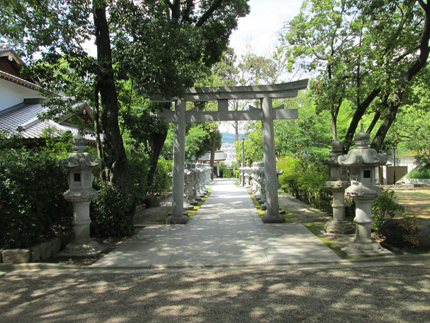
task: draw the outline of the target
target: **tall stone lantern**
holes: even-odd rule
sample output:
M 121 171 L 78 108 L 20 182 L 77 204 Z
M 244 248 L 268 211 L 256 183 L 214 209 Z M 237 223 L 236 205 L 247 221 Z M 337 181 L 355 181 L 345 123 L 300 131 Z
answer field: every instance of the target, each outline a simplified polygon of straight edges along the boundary
M 333 215 L 333 219 L 326 223 L 325 228 L 326 234 L 346 234 L 354 232 L 354 226 L 349 222 L 345 220 L 345 204 L 344 200 L 345 190 L 350 184 L 347 173 L 347 169 L 339 165 L 338 158 L 343 153 L 343 147 L 342 143 L 336 137 L 332 144 L 332 150 L 328 157 L 324 160 L 324 164 L 328 165 L 329 169 L 329 179 L 325 184 L 326 188 L 332 193 L 333 197 L 332 201 Z
M 97 242 L 92 240 L 90 236 L 90 215 L 89 208 L 91 200 L 97 196 L 98 192 L 91 187 L 94 179 L 91 169 L 97 167 L 101 166 L 101 159 L 94 159 L 90 153 L 84 152 L 86 145 L 86 139 L 80 136 L 73 138 L 73 146 L 74 152 L 68 154 L 67 158 L 59 160 L 60 167 L 68 169 L 69 173 L 68 178 L 69 190 L 64 193 L 65 199 L 73 204 L 73 210 L 74 240 L 68 244 L 62 254 L 74 256 L 90 256 L 99 254 L 102 250 Z
M 356 205 L 356 212 L 354 220 L 356 227 L 356 236 L 354 240 L 350 242 L 345 250 L 348 254 L 361 253 L 373 253 L 381 250 L 382 248 L 371 236 L 371 225 L 373 221 L 371 214 L 372 210 L 372 203 L 375 198 L 381 194 L 381 189 L 375 186 L 375 168 L 386 163 L 387 159 L 387 155 L 378 154 L 376 150 L 370 148 L 370 135 L 363 130 L 363 126 L 361 126 L 361 130 L 355 137 L 356 148 L 350 150 L 348 154 L 339 156 L 338 159 L 339 165 L 349 167 L 351 184 L 346 190 L 346 194 L 354 198 Z

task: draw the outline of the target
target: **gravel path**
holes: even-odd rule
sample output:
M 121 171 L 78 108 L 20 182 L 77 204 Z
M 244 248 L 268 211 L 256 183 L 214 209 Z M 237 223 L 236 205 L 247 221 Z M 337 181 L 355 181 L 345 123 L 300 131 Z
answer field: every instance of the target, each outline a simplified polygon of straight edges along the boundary
M 256 270 L 153 272 L 138 271 L 115 273 L 78 271 L 74 272 L 50 273 L 46 271 L 21 273 L 13 272 L 0 276 L 0 322 L 201 322 L 415 322 L 430 322 L 430 265 L 354 268 L 336 268 L 297 270 Z

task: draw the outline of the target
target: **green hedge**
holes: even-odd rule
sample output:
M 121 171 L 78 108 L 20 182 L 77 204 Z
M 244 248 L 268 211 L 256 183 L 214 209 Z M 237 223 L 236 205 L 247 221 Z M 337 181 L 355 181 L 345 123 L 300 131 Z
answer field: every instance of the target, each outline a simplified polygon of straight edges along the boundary
M 48 152 L 38 151 L 28 151 L 22 148 L 16 149 L 0 149 L 0 248 L 27 248 L 49 239 L 57 235 L 71 230 L 72 214 L 72 207 L 64 198 L 63 193 L 68 189 L 67 176 L 66 172 L 57 167 L 57 160 L 49 156 Z
M 320 160 L 312 156 L 298 158 L 294 157 L 284 157 L 278 161 L 277 167 L 284 170 L 284 173 L 280 176 L 279 180 L 282 190 L 291 194 L 295 197 L 312 206 L 331 214 L 332 212 L 332 197 L 331 192 L 326 189 L 325 183 L 328 179 L 328 171 L 327 166 L 323 165 Z
M 168 173 L 172 172 L 173 166 L 173 161 L 169 160 L 160 159 L 159 158 L 154 177 L 153 182 L 148 193 L 153 194 L 164 194 L 170 191 L 172 184 L 172 179 L 168 175 Z
M 130 236 L 134 233 L 133 224 L 133 219 L 135 208 L 135 200 L 131 195 L 116 187 L 109 184 L 102 184 L 96 181 L 95 186 L 98 191 L 98 196 L 91 202 L 90 214 L 92 222 L 91 224 L 93 233 L 100 237 L 126 237 Z

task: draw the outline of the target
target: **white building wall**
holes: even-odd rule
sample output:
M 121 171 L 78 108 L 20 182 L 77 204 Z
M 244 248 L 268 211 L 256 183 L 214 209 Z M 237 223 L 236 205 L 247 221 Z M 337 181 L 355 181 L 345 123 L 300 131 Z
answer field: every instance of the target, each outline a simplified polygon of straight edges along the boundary
M 231 148 L 221 147 L 221 150 L 226 154 L 226 158 L 225 163 L 230 166 L 233 161 L 235 162 L 237 161 L 236 150 L 235 148 Z
M 38 98 L 39 96 L 37 90 L 33 90 L 14 83 L 0 78 L 0 111 L 23 102 L 24 99 L 33 98 Z

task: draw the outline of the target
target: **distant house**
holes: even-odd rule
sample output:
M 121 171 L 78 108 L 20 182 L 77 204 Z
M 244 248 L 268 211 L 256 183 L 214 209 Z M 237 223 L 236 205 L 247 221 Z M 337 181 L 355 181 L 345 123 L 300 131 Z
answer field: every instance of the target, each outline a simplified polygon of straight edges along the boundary
M 22 78 L 20 74 L 21 65 L 25 64 L 18 56 L 15 51 L 4 42 L 0 43 L 0 132 L 19 133 L 23 140 L 25 145 L 30 146 L 44 145 L 44 141 L 41 137 L 44 129 L 54 128 L 59 133 L 70 131 L 74 135 L 78 135 L 78 127 L 70 120 L 73 116 L 77 115 L 85 120 L 91 120 L 92 117 L 90 108 L 86 102 L 81 102 L 75 106 L 77 113 L 66 115 L 57 122 L 50 120 L 39 120 L 38 115 L 48 109 L 41 104 L 47 100 L 40 95 L 41 83 L 29 78 Z M 90 142 L 95 142 L 95 138 L 91 136 L 85 135 L 86 139 Z

